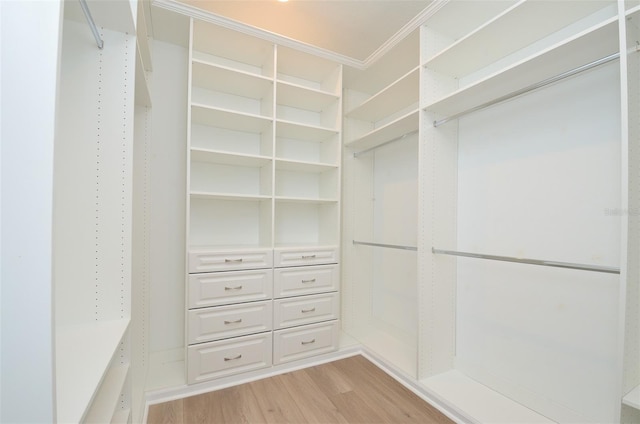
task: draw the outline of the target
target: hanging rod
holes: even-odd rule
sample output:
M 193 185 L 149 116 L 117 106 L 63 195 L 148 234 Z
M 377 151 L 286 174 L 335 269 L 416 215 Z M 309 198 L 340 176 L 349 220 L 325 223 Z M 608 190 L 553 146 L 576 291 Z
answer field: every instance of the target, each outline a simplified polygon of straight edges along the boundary
M 398 245 L 386 244 L 377 243 L 365 242 L 353 240 L 352 243 L 355 245 L 364 245 L 378 247 L 396 249 L 413 251 L 417 251 L 417 247 L 411 246 Z
M 520 258 L 473 253 L 445 250 L 432 248 L 432 252 L 435 254 L 441 254 L 465 257 L 511 262 L 536 265 L 572 269 L 598 272 L 616 274 L 620 274 L 620 268 L 573 263 L 552 261 Z
M 488 107 L 529 92 L 546 86 L 588 70 L 615 60 L 619 58 L 619 53 L 615 53 L 610 55 L 552 77 L 526 87 L 515 91 L 483 104 L 433 122 L 433 126 L 437 127 L 445 123 L 471 113 Z
M 88 7 L 86 0 L 79 0 L 79 2 L 89 25 L 99 49 L 103 49 L 104 43 L 100 36 L 99 32 Z
M 356 158 L 361 155 L 369 152 L 373 150 L 377 149 L 381 147 L 395 142 L 418 133 L 420 131 L 416 130 L 409 132 L 404 134 L 400 136 L 373 147 L 357 152 L 353 152 L 353 157 Z

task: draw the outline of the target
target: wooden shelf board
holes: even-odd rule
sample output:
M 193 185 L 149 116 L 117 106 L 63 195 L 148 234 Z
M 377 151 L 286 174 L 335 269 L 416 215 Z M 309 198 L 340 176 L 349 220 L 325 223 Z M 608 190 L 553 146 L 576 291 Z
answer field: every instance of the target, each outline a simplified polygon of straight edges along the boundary
M 335 128 L 325 127 L 299 122 L 292 121 L 284 119 L 277 118 L 276 121 L 277 124 L 283 124 L 300 127 L 299 132 L 304 128 L 309 132 L 314 131 L 321 131 L 327 134 L 337 134 L 339 131 Z
M 279 81 L 276 87 L 276 104 L 283 105 L 311 111 L 320 112 L 327 108 L 330 104 L 338 101 L 340 97 L 333 94 L 316 90 L 293 84 Z
M 347 113 L 346 116 L 353 118 L 372 122 L 376 122 L 382 118 L 411 105 L 419 101 L 419 68 L 415 68 L 381 91 Z
M 565 42 L 547 49 L 539 54 L 524 60 L 494 74 L 468 87 L 464 87 L 449 95 L 426 106 L 425 110 L 446 116 L 450 116 L 473 108 L 518 90 L 607 56 L 617 52 L 618 48 L 617 36 L 618 32 L 616 19 L 612 18 L 599 25 L 576 36 Z
M 418 130 L 419 122 L 419 111 L 415 110 L 381 127 L 377 128 L 362 136 L 345 144 L 349 147 L 356 149 L 364 149 L 371 148 L 411 132 Z
M 280 196 L 276 196 L 275 199 L 277 202 L 290 203 L 294 203 L 317 204 L 326 204 L 337 203 L 339 199 L 330 199 L 308 198 L 298 197 Z
M 564 2 L 566 1 L 548 2 L 527 1 L 518 3 L 458 41 L 425 63 L 431 69 L 453 76 L 462 77 L 486 66 L 559 30 L 607 6 L 612 1 Z M 510 34 L 506 38 L 503 34 Z
M 269 126 L 272 122 L 271 118 L 259 115 L 247 114 L 229 110 L 212 107 L 205 105 L 196 103 L 192 103 L 191 118 L 194 123 L 233 130 L 254 133 L 261 133 L 268 130 Z
M 215 91 L 228 93 L 239 96 L 256 99 L 261 99 L 272 94 L 272 79 L 261 76 L 220 66 L 212 65 L 196 60 L 192 60 L 192 84 L 197 87 L 200 87 Z
M 333 165 L 310 162 L 300 161 L 295 161 L 283 159 L 277 159 L 275 166 L 276 170 L 282 170 L 298 172 L 319 173 L 336 169 L 339 167 L 337 165 Z
M 473 380 L 457 370 L 452 370 L 420 381 L 421 385 L 430 393 L 463 412 L 475 422 L 508 423 L 550 423 L 554 422 L 524 406 Z
M 261 167 L 269 165 L 271 162 L 271 158 L 269 157 L 253 155 L 246 155 L 228 152 L 205 149 L 191 148 L 191 162 L 200 162 L 216 164 L 232 165 L 250 167 Z
M 638 385 L 626 395 L 623 398 L 623 399 L 622 403 L 633 408 L 640 410 L 640 385 Z
M 84 418 L 91 403 L 107 371 L 112 358 L 129 326 L 130 319 L 122 319 L 79 325 L 62 326 L 56 328 L 56 376 L 57 414 L 58 422 L 81 422 Z
M 190 194 L 191 198 L 201 199 L 206 200 L 221 200 L 244 201 L 266 201 L 271 199 L 271 196 L 265 195 L 248 195 L 240 194 L 218 193 L 196 192 L 191 191 Z
M 124 385 L 128 375 L 129 369 L 128 365 L 115 366 L 110 368 L 101 385 L 96 399 L 91 406 L 85 418 L 85 423 L 106 423 L 112 421 L 120 395 L 123 391 Z
M 319 127 L 310 126 L 298 123 L 280 120 L 276 121 L 276 137 L 317 142 L 322 142 L 338 134 L 337 130 Z

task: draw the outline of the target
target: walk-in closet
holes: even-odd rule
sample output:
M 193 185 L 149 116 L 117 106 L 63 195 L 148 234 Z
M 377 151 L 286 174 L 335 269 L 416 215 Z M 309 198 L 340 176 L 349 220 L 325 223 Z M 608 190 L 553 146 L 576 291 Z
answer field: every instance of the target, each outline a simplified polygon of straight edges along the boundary
M 408 390 L 456 423 L 640 423 L 640 3 L 632 0 L 506 0 L 324 1 L 84 0 L 10 1 L 0 2 L 2 80 L 0 362 L 0 422 L 105 423 L 146 423 L 151 406 L 206 395 L 234 387 L 267 387 L 265 378 L 282 378 L 293 392 L 327 371 L 335 379 L 349 366 L 375 380 L 371 366 Z M 340 403 L 317 403 L 314 417 L 339 416 Z M 269 412 L 269 390 L 262 390 L 260 407 Z M 337 412 L 323 416 L 322 405 Z

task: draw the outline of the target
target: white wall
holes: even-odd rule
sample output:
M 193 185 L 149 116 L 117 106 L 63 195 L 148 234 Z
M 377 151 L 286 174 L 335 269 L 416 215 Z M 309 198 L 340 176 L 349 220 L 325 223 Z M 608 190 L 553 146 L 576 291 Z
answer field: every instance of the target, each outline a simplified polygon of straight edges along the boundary
M 54 351 L 52 281 L 52 206 L 53 152 L 55 132 L 55 115 L 62 4 L 59 0 L 43 1 L 0 1 L 1 26 L 2 98 L 2 130 L 1 201 L 3 208 L 1 227 L 1 271 L 2 302 L 0 309 L 2 327 L 0 333 L 2 349 L 0 371 L 1 414 L 0 422 L 51 422 L 55 421 L 53 359 Z
M 154 70 L 151 74 L 152 100 L 151 179 L 150 238 L 150 255 L 151 297 L 150 314 L 151 318 L 150 351 L 157 352 L 184 346 L 185 245 L 186 174 L 187 102 L 187 92 L 188 54 L 185 48 L 155 40 L 153 44 L 154 59 Z

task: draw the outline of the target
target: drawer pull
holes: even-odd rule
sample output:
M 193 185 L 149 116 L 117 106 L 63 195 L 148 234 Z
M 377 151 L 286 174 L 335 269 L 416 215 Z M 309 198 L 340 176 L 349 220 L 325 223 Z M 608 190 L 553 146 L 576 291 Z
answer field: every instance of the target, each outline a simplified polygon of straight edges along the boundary
M 309 341 L 303 341 L 302 340 L 301 345 L 306 345 L 310 344 L 315 343 L 315 338 Z
M 239 263 L 243 262 L 243 259 L 241 258 L 237 259 L 225 259 L 225 263 Z
M 231 321 L 225 320 L 224 323 L 225 325 L 241 323 L 242 321 L 241 317 L 240 319 L 234 320 L 236 321 Z
M 312 283 L 316 282 L 316 278 L 312 278 L 314 279 L 304 280 L 304 278 L 301 282 L 304 284 L 305 283 Z
M 240 286 L 232 287 L 225 286 L 225 291 L 236 290 L 240 290 L 244 287 L 241 285 Z
M 316 258 L 316 254 L 312 254 L 314 255 L 302 255 L 301 259 L 314 259 Z
M 237 360 L 242 358 L 242 354 L 237 355 L 236 357 L 230 358 L 225 357 L 224 360 L 224 361 L 228 361 Z
M 310 309 L 302 309 L 301 312 L 304 313 L 314 312 L 317 309 L 314 307 Z

